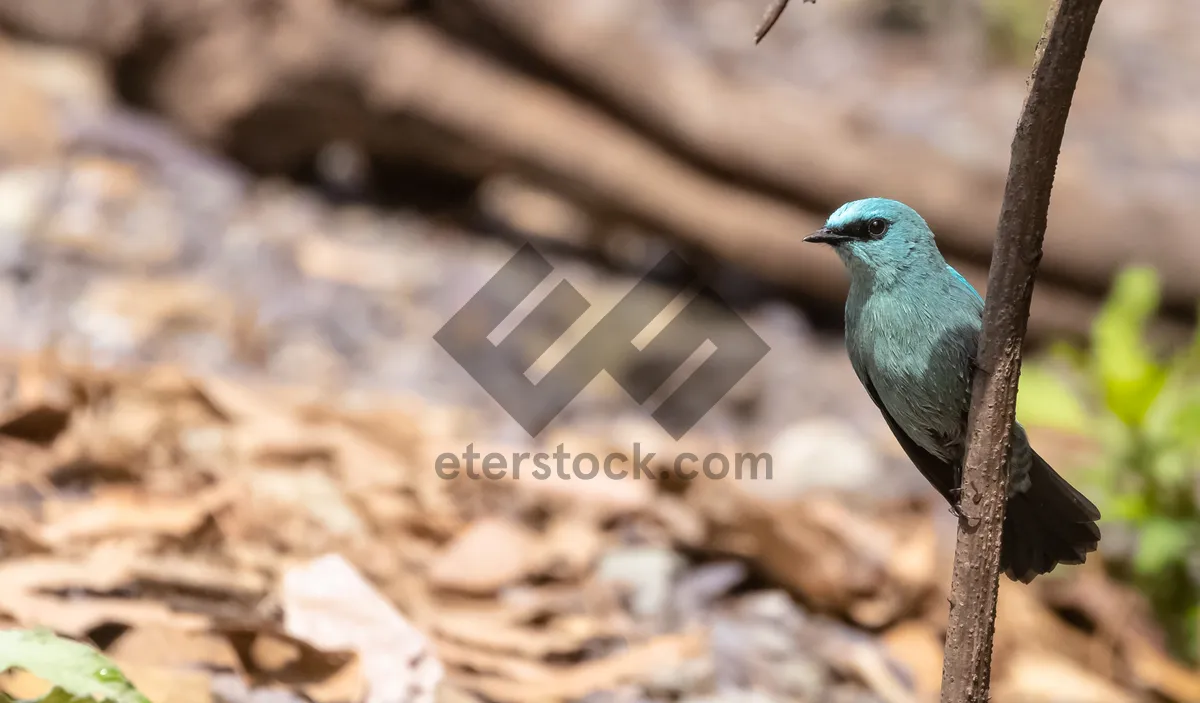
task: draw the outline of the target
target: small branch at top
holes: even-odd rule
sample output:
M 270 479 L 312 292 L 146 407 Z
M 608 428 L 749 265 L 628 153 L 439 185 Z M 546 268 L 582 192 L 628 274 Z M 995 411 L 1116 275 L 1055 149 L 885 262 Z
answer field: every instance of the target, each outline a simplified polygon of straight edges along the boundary
M 787 6 L 790 0 L 773 0 L 756 30 L 755 35 L 755 43 L 759 44 L 776 23 Z M 803 2 L 815 4 L 816 0 L 803 0 Z

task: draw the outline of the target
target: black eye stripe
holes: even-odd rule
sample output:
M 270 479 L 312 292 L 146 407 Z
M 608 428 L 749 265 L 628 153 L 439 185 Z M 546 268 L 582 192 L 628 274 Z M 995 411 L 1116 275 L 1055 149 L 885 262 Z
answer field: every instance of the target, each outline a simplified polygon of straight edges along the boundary
M 872 241 L 880 239 L 885 235 L 891 224 L 887 219 L 883 218 L 874 217 L 855 221 L 839 227 L 834 230 L 838 234 L 858 240 L 865 241 Z M 872 234 L 870 230 L 871 223 L 877 220 L 883 223 L 883 230 L 878 234 Z

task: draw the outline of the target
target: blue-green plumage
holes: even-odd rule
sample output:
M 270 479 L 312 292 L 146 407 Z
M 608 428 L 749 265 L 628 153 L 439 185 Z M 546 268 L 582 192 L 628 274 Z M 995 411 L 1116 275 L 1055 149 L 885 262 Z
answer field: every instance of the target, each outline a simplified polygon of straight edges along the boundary
M 852 367 L 908 456 L 937 491 L 956 507 L 977 344 L 982 324 L 983 298 L 943 258 L 925 221 L 913 210 L 898 201 L 875 198 L 846 203 L 829 217 L 824 228 L 805 239 L 832 245 L 848 269 L 851 283 L 846 305 L 846 345 Z M 1013 427 L 1008 504 L 1003 535 L 1002 566 L 1011 578 L 1025 582 L 1061 563 L 1081 563 L 1099 542 L 1098 510 L 1035 453 L 1019 423 Z

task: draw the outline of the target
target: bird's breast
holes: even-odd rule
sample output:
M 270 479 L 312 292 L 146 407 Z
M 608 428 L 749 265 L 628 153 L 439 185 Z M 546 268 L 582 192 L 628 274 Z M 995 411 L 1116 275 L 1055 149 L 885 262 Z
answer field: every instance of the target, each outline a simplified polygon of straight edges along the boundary
M 944 311 L 940 314 L 933 305 L 913 305 L 906 301 L 880 297 L 864 303 L 853 317 L 847 316 L 847 341 L 851 359 L 859 373 L 869 377 L 887 411 L 920 446 L 938 456 L 947 457 L 962 439 L 969 396 L 971 359 L 974 353 L 969 337 L 971 333 Z

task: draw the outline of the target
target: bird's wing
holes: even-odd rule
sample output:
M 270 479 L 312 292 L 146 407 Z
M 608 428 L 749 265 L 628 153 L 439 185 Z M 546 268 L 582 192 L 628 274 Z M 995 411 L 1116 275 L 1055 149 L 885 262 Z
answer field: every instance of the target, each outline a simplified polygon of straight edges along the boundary
M 859 377 L 872 400 L 880 411 L 893 434 L 908 457 L 926 479 L 952 506 L 959 503 L 953 494 L 959 490 L 961 482 L 959 466 L 936 456 L 921 447 L 910 437 L 905 432 L 889 413 L 880 398 L 868 374 L 864 371 Z
M 947 268 L 954 277 L 969 291 L 974 294 L 974 298 L 982 305 L 984 301 L 983 297 L 978 292 L 961 274 L 951 266 L 947 264 Z

